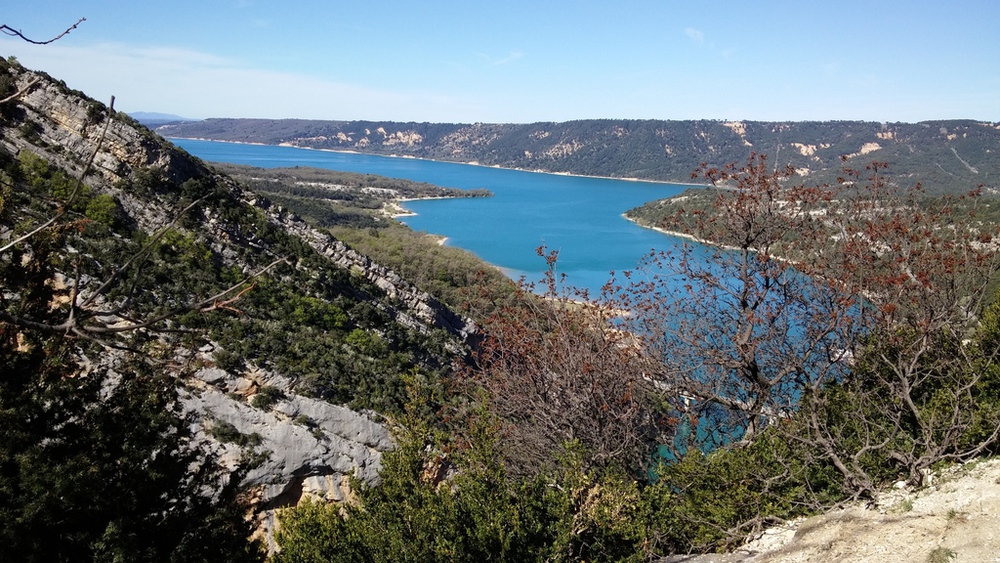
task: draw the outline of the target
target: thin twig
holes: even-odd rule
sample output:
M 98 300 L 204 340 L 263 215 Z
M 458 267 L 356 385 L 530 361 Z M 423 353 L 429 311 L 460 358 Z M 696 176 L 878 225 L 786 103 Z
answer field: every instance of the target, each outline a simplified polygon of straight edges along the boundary
M 245 314 L 241 311 L 229 305 L 235 302 L 242 298 L 243 295 L 256 287 L 256 283 L 253 283 L 241 291 L 234 297 L 221 301 L 217 301 L 210 306 L 200 309 L 201 312 L 206 312 L 218 309 L 223 309 L 232 311 L 240 315 Z
M 261 276 L 275 266 L 288 260 L 279 258 L 260 270 L 228 288 L 214 295 L 199 302 L 185 305 L 137 323 L 120 326 L 89 326 L 65 327 L 82 336 L 86 334 L 101 333 L 116 333 L 127 332 L 149 327 L 155 324 L 188 311 L 210 311 L 216 309 L 222 299 L 250 281 Z M 234 299 L 222 302 L 223 303 L 232 303 Z M 240 293 L 240 295 L 246 292 L 249 288 Z
M 13 37 L 18 37 L 29 43 L 37 45 L 46 45 L 54 42 L 60 39 L 78 27 L 82 22 L 86 21 L 86 17 L 81 17 L 77 22 L 55 37 L 45 41 L 39 41 L 33 40 L 25 36 L 20 30 L 16 30 L 5 24 L 0 25 L 0 32 Z
M 178 213 L 171 222 L 160 229 L 139 251 L 135 253 L 122 265 L 114 270 L 111 274 L 102 284 L 102 285 L 92 292 L 85 301 L 80 304 L 79 307 L 87 307 L 110 286 L 113 281 L 137 259 L 145 256 L 157 241 L 161 238 L 190 210 L 206 198 L 207 195 L 199 198 L 187 206 Z
M 147 319 L 118 326 L 99 325 L 89 326 L 81 324 L 88 318 L 92 318 L 97 315 L 88 315 L 83 318 L 71 318 L 59 324 L 50 324 L 22 318 L 0 310 L 0 322 L 4 322 L 25 328 L 33 329 L 48 333 L 56 333 L 85 338 L 106 345 L 105 341 L 98 339 L 97 334 L 114 334 L 139 330 L 189 311 L 207 312 L 220 308 L 233 309 L 227 306 L 237 298 L 222 300 L 228 295 L 255 279 L 261 276 L 280 263 L 287 262 L 286 258 L 279 258 L 230 287 L 212 296 L 197 302 L 184 305 Z M 251 288 L 244 288 L 237 297 L 241 296 Z

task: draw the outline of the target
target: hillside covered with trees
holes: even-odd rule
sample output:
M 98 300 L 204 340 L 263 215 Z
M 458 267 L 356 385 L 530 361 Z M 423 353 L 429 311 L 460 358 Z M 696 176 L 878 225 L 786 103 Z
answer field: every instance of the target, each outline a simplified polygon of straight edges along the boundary
M 715 166 L 741 161 L 752 151 L 769 155 L 775 164 L 792 166 L 803 181 L 832 183 L 839 175 L 845 156 L 850 166 L 859 166 L 874 159 L 890 163 L 895 179 L 903 185 L 921 181 L 934 193 L 959 193 L 980 184 L 997 189 L 1000 172 L 1000 124 L 962 120 L 913 123 L 833 122 L 757 122 L 630 120 L 585 120 L 555 123 L 507 124 L 453 124 L 340 121 L 238 119 L 211 119 L 162 125 L 156 129 L 163 136 L 195 138 L 401 155 L 531 170 L 679 182 L 691 182 L 691 172 L 703 163 Z
M 519 287 L 465 253 L 441 246 L 384 218 L 390 193 L 441 194 L 432 187 L 303 169 L 212 168 L 112 108 L 10 59 L 0 62 L 0 374 L 0 559 L 23 561 L 643 561 L 669 555 L 732 549 L 773 523 L 855 501 L 868 501 L 894 483 L 920 488 L 946 464 L 998 453 L 1000 443 L 1000 310 L 991 288 L 1000 267 L 996 224 L 975 214 L 981 194 L 946 199 L 897 188 L 871 153 L 850 158 L 843 181 L 824 186 L 748 150 L 764 141 L 750 124 L 690 123 L 684 136 L 640 122 L 672 149 L 686 142 L 726 148 L 738 164 L 718 167 L 673 163 L 700 182 L 724 186 L 690 213 L 662 213 L 657 224 L 710 242 L 651 256 L 635 271 L 617 273 L 598 303 L 558 291 L 558 252 L 537 249 L 550 274 L 541 287 Z M 984 176 L 991 170 L 967 145 L 995 135 L 986 123 L 914 125 Z M 378 124 L 366 124 L 366 138 L 377 136 L 417 147 L 425 142 Z M 493 145 L 455 137 L 462 128 L 426 126 L 420 138 L 458 138 L 456 147 Z M 558 124 L 534 125 L 539 144 L 556 133 Z M 611 130 L 617 122 L 575 122 L 564 126 Z M 885 136 L 902 138 L 902 130 L 859 124 Z M 344 136 L 360 135 L 362 125 L 340 124 Z M 553 160 L 587 153 L 580 146 Z
M 390 271 L 168 143 L 124 115 L 10 59 L 0 64 L 0 221 L 0 329 L 4 378 L 0 382 L 0 510 L 7 520 L 1 552 L 3 560 L 257 560 L 263 555 L 248 537 L 259 522 L 245 518 L 296 501 L 304 481 L 329 478 L 335 490 L 343 474 L 376 479 L 380 452 L 391 447 L 383 416 L 403 412 L 407 382 L 416 377 L 428 387 L 439 386 L 467 337 L 469 321 Z

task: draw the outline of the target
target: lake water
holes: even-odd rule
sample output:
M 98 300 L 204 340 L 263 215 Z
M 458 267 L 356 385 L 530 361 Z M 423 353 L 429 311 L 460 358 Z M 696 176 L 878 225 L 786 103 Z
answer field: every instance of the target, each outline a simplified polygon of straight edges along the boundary
M 546 264 L 534 251 L 540 244 L 559 251 L 558 271 L 567 275 L 567 282 L 596 294 L 612 272 L 633 269 L 641 257 L 653 249 L 665 249 L 679 243 L 676 239 L 636 225 L 621 217 L 625 211 L 648 201 L 674 195 L 687 188 L 681 185 L 549 174 L 416 159 L 282 147 L 192 140 L 173 139 L 174 143 L 204 160 L 266 167 L 306 166 L 395 177 L 464 189 L 486 188 L 496 195 L 490 198 L 409 201 L 404 206 L 418 215 L 400 219 L 415 230 L 446 236 L 448 244 L 469 250 L 484 260 L 500 267 L 512 278 L 538 279 Z

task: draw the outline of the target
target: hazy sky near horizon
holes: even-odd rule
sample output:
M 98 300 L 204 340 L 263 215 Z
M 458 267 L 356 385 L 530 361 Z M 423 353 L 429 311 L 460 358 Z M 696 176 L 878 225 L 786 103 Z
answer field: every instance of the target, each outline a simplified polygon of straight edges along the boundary
M 42 70 L 104 102 L 115 94 L 119 110 L 162 112 L 193 118 L 242 117 L 451 122 L 537 122 L 593 118 L 916 121 L 961 118 L 1000 122 L 1000 1 L 984 0 L 706 1 L 675 0 L 617 1 L 512 0 L 488 3 L 466 1 L 359 1 L 175 0 L 160 2 L 113 0 L 71 1 L 37 0 L 7 4 L 0 12 L 0 21 L 35 39 L 51 39 L 82 16 L 88 19 L 63 39 L 46 46 L 30 45 L 16 38 L 0 36 L 0 56 L 14 55 L 27 67 Z

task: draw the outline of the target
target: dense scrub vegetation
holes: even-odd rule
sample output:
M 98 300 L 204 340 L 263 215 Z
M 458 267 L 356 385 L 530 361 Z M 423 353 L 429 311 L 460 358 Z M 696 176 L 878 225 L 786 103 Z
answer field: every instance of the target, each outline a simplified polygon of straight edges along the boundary
M 462 190 L 391 178 L 302 167 L 265 169 L 216 162 L 218 168 L 225 171 L 258 193 L 291 211 L 316 227 L 329 229 L 332 234 L 360 252 L 403 276 L 406 280 L 457 310 L 479 316 L 484 315 L 485 295 L 494 298 L 513 292 L 514 284 L 497 269 L 489 266 L 467 251 L 441 245 L 436 237 L 413 232 L 389 216 L 401 210 L 396 203 L 401 199 L 452 197 L 490 197 L 490 192 L 483 190 Z
M 157 316 L 201 296 L 212 295 L 246 278 L 243 269 L 262 270 L 268 258 L 247 245 L 228 249 L 241 255 L 228 263 L 198 230 L 203 214 L 217 212 L 229 231 L 251 240 L 265 241 L 271 255 L 283 256 L 282 262 L 298 264 L 296 271 L 283 264 L 275 266 L 283 279 L 262 276 L 232 309 L 206 316 L 193 311 L 177 318 L 185 328 L 198 330 L 244 361 L 274 367 L 298 380 L 301 387 L 333 401 L 392 412 L 401 404 L 399 375 L 418 365 L 445 367 L 448 355 L 443 348 L 447 335 L 422 334 L 394 323 L 388 308 L 378 302 L 381 289 L 319 258 L 312 248 L 266 221 L 259 211 L 245 213 L 224 187 L 210 180 L 189 182 L 181 186 L 180 193 L 164 192 L 169 186 L 153 175 L 139 176 L 120 187 L 130 192 L 159 197 L 182 207 L 197 198 L 201 203 L 182 217 L 185 227 L 167 228 L 153 241 L 143 231 L 127 231 L 128 239 L 104 235 L 103 239 L 80 238 L 79 249 L 92 257 L 85 272 L 98 277 L 103 263 L 127 263 L 127 258 L 149 246 L 143 261 L 129 273 L 129 285 L 116 284 L 108 290 L 108 299 L 122 299 L 127 291 L 132 316 Z M 67 177 L 58 171 L 50 172 L 44 162 L 27 152 L 22 157 L 25 179 L 30 185 L 51 186 L 53 198 L 68 196 Z M 74 206 L 89 215 L 112 222 L 117 212 L 109 196 L 90 197 L 86 188 L 75 199 Z M 94 219 L 85 235 L 106 226 Z
M 395 412 L 402 403 L 400 375 L 420 365 L 438 371 L 448 365 L 450 354 L 444 347 L 451 337 L 444 333 L 425 333 L 396 324 L 392 315 L 395 305 L 385 299 L 383 291 L 361 278 L 329 263 L 302 241 L 265 220 L 258 210 L 247 214 L 231 201 L 215 208 L 231 225 L 228 230 L 265 243 L 271 255 L 280 256 L 297 268 L 275 270 L 281 277 L 261 277 L 231 310 L 215 315 L 185 315 L 181 320 L 188 328 L 200 330 L 238 360 L 238 365 L 248 362 L 274 369 L 295 379 L 302 390 L 338 403 L 348 403 L 359 408 L 373 408 L 381 412 Z M 179 235 L 178 243 L 169 235 L 160 246 L 173 269 L 181 263 L 201 270 L 173 278 L 188 290 L 210 291 L 191 285 L 192 278 L 208 275 L 217 282 L 234 283 L 244 274 L 221 261 L 212 249 L 191 240 L 189 235 Z M 239 258 L 253 264 L 258 258 L 249 253 Z M 146 189 L 140 183 L 128 186 L 131 191 Z M 216 265 L 206 272 L 204 264 Z M 147 265 L 146 274 L 156 275 Z M 236 251 L 249 252 L 248 246 Z
M 402 199 L 453 197 L 490 197 L 490 192 L 483 190 L 462 190 L 406 180 L 304 167 L 265 169 L 215 162 L 216 167 L 228 173 L 256 192 L 291 211 L 316 227 L 329 229 L 332 234 L 360 252 L 403 276 L 406 280 L 439 299 L 454 309 L 481 317 L 487 304 L 484 297 L 496 298 L 513 292 L 514 284 L 497 269 L 489 266 L 467 251 L 442 245 L 437 237 L 415 233 L 390 217 L 401 210 L 396 203 Z
M 499 411 L 504 420 L 478 410 L 469 419 L 467 431 L 436 432 L 414 417 L 400 418 L 400 448 L 385 458 L 381 485 L 362 489 L 357 503 L 342 507 L 307 504 L 282 514 L 281 551 L 275 561 L 403 560 L 424 561 L 475 561 L 487 556 L 508 561 L 643 560 L 662 554 L 733 548 L 764 525 L 807 514 L 849 499 L 857 488 L 810 437 L 810 409 L 803 409 L 775 426 L 767 427 L 750 443 L 720 447 L 708 453 L 695 447 L 679 457 L 645 458 L 648 473 L 636 474 L 623 466 L 636 459 L 623 454 L 616 463 L 596 463 L 600 443 L 572 440 L 545 451 L 547 458 L 525 452 L 522 439 L 511 442 L 510 425 L 532 425 L 530 413 L 522 417 Z M 862 406 L 871 396 L 885 396 L 887 390 L 838 385 L 825 390 L 822 413 L 838 433 L 839 446 L 858 455 L 857 465 L 879 487 L 906 476 L 895 457 L 896 446 L 870 448 L 871 440 L 915 443 L 921 433 L 913 424 L 868 435 L 862 421 L 881 420 L 885 413 L 878 405 Z M 995 366 L 987 380 L 978 385 L 978 420 L 995 424 L 998 406 Z M 964 429 L 960 446 L 984 443 L 995 427 L 984 424 Z M 993 307 L 974 345 L 992 346 L 987 342 L 996 338 Z M 872 382 L 866 367 L 857 371 L 860 386 Z M 946 403 L 927 403 L 930 412 L 947 412 Z M 593 430 L 602 424 L 577 422 L 577 428 Z M 581 320 L 569 308 L 556 315 Z M 414 404 L 440 401 L 416 396 Z M 537 396 L 542 408 L 558 406 Z M 996 452 L 993 444 L 979 453 Z
M 387 215 L 391 204 L 400 199 L 455 197 L 490 197 L 491 193 L 485 189 L 467 190 L 440 187 L 431 184 L 367 174 L 359 174 L 304 167 L 265 169 L 232 164 L 216 163 L 217 168 L 231 175 L 249 188 L 269 198 L 310 222 L 323 227 L 384 228 L 393 224 Z
M 22 561 L 115 560 L 146 561 L 259 560 L 258 546 L 246 540 L 251 530 L 244 516 L 249 504 L 240 486 L 240 472 L 230 476 L 194 441 L 189 421 L 177 401 L 176 380 L 158 364 L 166 351 L 138 331 L 119 341 L 117 354 L 105 356 L 109 333 L 98 336 L 97 325 L 81 311 L 76 327 L 67 320 L 66 284 L 108 272 L 100 263 L 123 263 L 136 244 L 114 199 L 79 185 L 61 170 L 51 168 L 38 156 L 25 152 L 17 159 L 0 152 L 0 221 L 5 231 L 0 277 L 0 434 L 0 511 L 5 523 L 0 551 L 5 559 Z M 57 202 L 68 210 L 68 219 L 17 244 L 11 242 L 42 218 L 54 216 Z M 149 311 L 152 303 L 137 294 L 132 312 Z M 187 271 L 192 285 L 201 281 L 192 269 Z M 61 274 L 76 271 L 75 280 Z M 94 337 L 80 339 L 89 330 Z M 65 252 L 70 244 L 76 253 Z
M 368 256 L 401 274 L 421 289 L 434 295 L 453 308 L 470 314 L 481 319 L 491 307 L 493 302 L 513 293 L 516 285 L 498 269 L 482 262 L 479 258 L 462 249 L 441 245 L 438 238 L 424 233 L 416 233 L 399 223 L 389 225 L 383 229 L 357 229 L 334 227 L 332 231 L 336 237 Z
M 252 501 L 241 476 L 260 460 L 248 455 L 239 468 L 224 467 L 213 446 L 195 431 L 202 424 L 182 404 L 187 376 L 206 365 L 193 352 L 207 346 L 215 351 L 217 365 L 235 373 L 260 367 L 288 375 L 300 392 L 385 413 L 400 412 L 405 398 L 404 378 L 417 377 L 432 389 L 449 368 L 458 345 L 454 334 L 397 320 L 404 305 L 364 277 L 333 263 L 304 241 L 278 225 L 289 216 L 266 201 L 251 207 L 243 188 L 192 159 L 175 162 L 172 170 L 120 167 L 121 179 L 115 186 L 92 171 L 87 154 L 75 155 L 51 142 L 49 122 L 33 121 L 16 99 L 1 107 L 4 139 L 21 147 L 16 155 L 0 147 L 0 447 L 0 511 L 6 523 L 0 554 L 2 560 L 228 561 L 261 560 L 260 544 L 250 541 Z M 106 125 L 123 123 L 105 106 L 92 105 L 93 156 L 101 151 Z M 254 442 L 221 422 L 208 430 L 221 441 Z M 7 92 L 23 69 L 6 61 L 0 68 Z M 264 387 L 253 402 L 262 410 L 280 399 Z M 185 156 L 148 131 L 148 135 L 170 149 L 173 159 Z M 64 161 L 80 167 L 73 173 L 62 167 Z M 69 100 L 71 108 L 86 101 Z

